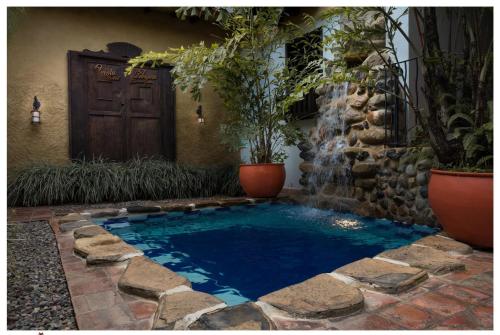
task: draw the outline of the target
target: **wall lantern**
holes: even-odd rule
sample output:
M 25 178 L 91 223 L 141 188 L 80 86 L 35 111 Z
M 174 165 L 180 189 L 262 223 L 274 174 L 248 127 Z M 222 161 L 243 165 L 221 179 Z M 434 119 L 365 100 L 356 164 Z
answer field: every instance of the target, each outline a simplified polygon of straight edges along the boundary
M 203 114 L 202 107 L 203 106 L 199 105 L 196 111 L 196 113 L 198 117 L 198 123 L 200 124 L 204 124 L 205 122 L 205 120 Z
M 41 117 L 39 107 L 40 109 L 41 104 L 39 100 L 37 98 L 35 95 L 33 103 L 33 108 L 31 112 L 31 123 L 37 125 L 41 123 Z

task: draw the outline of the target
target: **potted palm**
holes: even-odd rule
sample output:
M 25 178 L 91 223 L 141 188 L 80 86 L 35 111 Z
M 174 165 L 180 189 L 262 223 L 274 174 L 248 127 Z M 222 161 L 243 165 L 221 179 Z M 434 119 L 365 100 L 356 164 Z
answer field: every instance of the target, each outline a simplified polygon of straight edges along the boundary
M 439 27 L 436 7 L 413 8 L 397 14 L 398 9 L 393 7 L 369 7 L 363 8 L 337 8 L 326 11 L 325 18 L 338 17 L 341 28 L 336 30 L 331 36 L 340 51 L 346 53 L 352 45 L 363 46 L 367 53 L 376 52 L 385 63 L 385 69 L 392 71 L 399 80 L 397 85 L 418 121 L 420 132 L 425 140 L 419 140 L 431 146 L 436 156 L 428 188 L 429 203 L 445 232 L 454 238 L 478 247 L 489 248 L 493 246 L 493 126 L 492 106 L 493 92 L 493 49 L 493 8 L 449 8 L 441 13 L 457 24 L 450 25 L 448 33 Z M 419 83 L 427 108 L 419 108 L 415 102 L 415 97 L 406 78 L 398 74 L 399 68 L 393 65 L 405 59 L 398 59 L 396 39 L 405 39 L 417 58 L 423 84 Z M 411 14 L 418 28 L 418 39 L 410 39 L 403 28 L 401 18 Z M 335 65 L 345 73 L 366 72 L 367 83 L 371 74 L 361 66 L 347 68 L 341 56 Z M 450 36 L 463 37 L 460 51 L 452 42 Z M 383 25 L 372 25 L 365 19 L 370 16 L 376 21 L 383 20 Z M 381 34 L 386 37 L 386 44 L 378 44 Z M 443 43 L 448 38 L 450 43 Z
M 275 197 L 281 190 L 285 180 L 285 171 L 283 161 L 286 157 L 284 146 L 294 144 L 301 139 L 302 133 L 293 123 L 293 117 L 289 112 L 289 106 L 298 101 L 313 87 L 322 74 L 318 61 L 307 62 L 300 69 L 284 66 L 282 51 L 285 43 L 305 33 L 308 27 L 283 22 L 283 10 L 279 8 L 250 8 L 246 7 L 226 8 L 200 8 L 192 7 L 178 9 L 177 13 L 180 18 L 195 16 L 210 20 L 220 28 L 219 42 L 207 46 L 204 42 L 185 48 L 171 49 L 162 53 L 149 52 L 130 61 L 130 69 L 151 62 L 155 65 L 165 63 L 173 64 L 174 84 L 184 91 L 189 91 L 196 101 L 201 101 L 201 90 L 208 82 L 222 99 L 228 119 L 221 121 L 222 140 L 236 150 L 243 148 L 248 151 L 249 163 L 240 165 L 240 182 L 247 195 L 254 197 Z

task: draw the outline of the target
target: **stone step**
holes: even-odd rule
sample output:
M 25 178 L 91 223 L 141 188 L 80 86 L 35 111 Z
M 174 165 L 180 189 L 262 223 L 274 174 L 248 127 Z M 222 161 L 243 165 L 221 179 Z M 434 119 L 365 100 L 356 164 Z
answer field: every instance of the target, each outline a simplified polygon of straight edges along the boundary
M 187 328 L 190 330 L 275 330 L 276 328 L 275 324 L 263 312 L 255 303 L 247 303 L 221 309 L 215 312 L 204 314 Z
M 59 225 L 59 230 L 63 233 L 65 233 L 76 229 L 79 228 L 93 225 L 94 224 L 90 221 L 86 220 L 81 220 L 79 221 L 73 221 L 60 224 Z
M 162 209 L 158 206 L 144 206 L 138 205 L 140 206 L 130 206 L 126 208 L 127 212 L 132 214 L 139 213 L 154 213 L 162 211 L 160 210 Z
M 116 208 L 100 208 L 96 209 L 87 209 L 85 210 L 81 213 L 79 214 L 89 217 L 94 218 L 111 217 L 118 216 L 120 212 L 120 210 Z
M 404 246 L 397 249 L 387 250 L 376 256 L 378 258 L 393 260 L 407 264 L 410 266 L 420 268 L 425 270 L 432 274 L 439 275 L 445 274 L 451 272 L 465 270 L 465 265 L 459 260 L 442 251 L 433 248 L 413 245 Z
M 188 279 L 179 275 L 165 267 L 145 257 L 136 257 L 131 259 L 125 271 L 119 280 L 118 287 L 124 292 L 140 296 L 146 298 L 158 299 L 168 291 L 181 286 L 191 287 L 191 284 Z
M 362 286 L 386 293 L 400 293 L 408 290 L 414 287 L 428 278 L 427 272 L 417 268 L 395 264 L 375 259 L 365 258 L 343 266 L 335 270 L 334 273 L 350 277 L 358 281 Z
M 99 235 L 108 234 L 110 233 L 103 228 L 97 225 L 90 225 L 88 226 L 82 227 L 74 230 L 73 235 L 75 239 L 85 238 L 89 238 L 92 237 Z
M 98 264 L 114 262 L 120 262 L 134 257 L 143 255 L 143 252 L 131 246 L 124 242 L 118 237 L 111 234 L 102 234 L 92 237 L 80 238 L 75 240 L 74 248 L 74 252 L 86 258 L 87 264 Z
M 456 241 L 450 238 L 439 235 L 432 235 L 423 238 L 413 243 L 415 245 L 419 245 L 424 246 L 431 247 L 438 250 L 451 253 L 463 255 L 471 254 L 474 250 L 469 246 L 461 242 Z
M 101 264 L 106 263 L 121 262 L 130 259 L 134 257 L 142 256 L 143 252 L 133 247 L 122 241 L 118 243 L 108 245 L 104 245 L 100 247 L 95 251 L 89 254 L 86 259 L 87 264 Z
M 160 300 L 159 305 L 154 318 L 153 329 L 173 330 L 174 329 L 185 329 L 203 314 L 217 310 L 226 307 L 226 303 L 211 295 L 206 293 L 195 291 L 187 291 L 163 296 Z
M 313 318 L 324 318 L 341 316 L 353 313 L 359 310 L 363 307 L 363 296 L 360 290 L 341 281 L 328 274 L 321 274 L 302 282 L 276 291 L 259 298 L 259 302 L 260 300 L 286 312 L 294 317 Z
M 88 218 L 85 216 L 81 215 L 77 213 L 71 213 L 64 216 L 59 217 L 57 218 L 59 225 L 70 222 L 86 220 Z
M 102 234 L 104 235 L 99 235 L 92 237 L 78 239 L 75 241 L 74 248 L 75 253 L 84 257 L 86 257 L 100 246 L 118 243 L 122 241 L 119 237 L 111 234 Z

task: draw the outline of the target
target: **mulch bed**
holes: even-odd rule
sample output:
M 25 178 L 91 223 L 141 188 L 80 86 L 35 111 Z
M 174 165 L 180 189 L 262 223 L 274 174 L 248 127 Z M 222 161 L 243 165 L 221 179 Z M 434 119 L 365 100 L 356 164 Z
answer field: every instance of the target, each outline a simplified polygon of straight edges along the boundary
M 50 226 L 47 221 L 35 221 L 33 222 L 17 222 L 8 224 L 7 263 L 8 284 L 7 297 L 7 323 L 8 329 L 25 330 L 48 330 L 77 329 L 74 313 L 56 241 Z

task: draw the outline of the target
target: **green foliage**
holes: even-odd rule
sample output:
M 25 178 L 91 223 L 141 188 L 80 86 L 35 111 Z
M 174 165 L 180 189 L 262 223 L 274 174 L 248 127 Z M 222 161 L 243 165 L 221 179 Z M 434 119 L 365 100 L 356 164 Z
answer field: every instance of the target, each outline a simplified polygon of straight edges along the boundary
M 9 182 L 8 189 L 8 206 L 27 206 L 56 205 L 68 203 L 86 203 L 116 202 L 138 200 L 157 200 L 175 198 L 207 197 L 217 195 L 235 196 L 243 194 L 239 183 L 237 169 L 232 167 L 200 168 L 194 168 L 176 164 L 162 160 L 148 159 L 135 159 L 124 163 L 109 162 L 99 159 L 92 161 L 81 161 L 62 166 L 46 165 L 37 165 L 19 172 L 14 179 Z
M 180 8 L 177 13 L 180 18 L 196 15 L 204 19 L 212 19 L 225 35 L 218 38 L 219 42 L 208 45 L 204 42 L 185 48 L 173 48 L 164 52 L 149 52 L 131 60 L 129 70 L 149 64 L 154 66 L 169 63 L 175 65 L 172 71 L 175 85 L 184 91 L 189 91 L 196 101 L 202 101 L 202 89 L 207 83 L 211 84 L 222 99 L 228 115 L 226 120 L 220 120 L 223 141 L 236 150 L 248 144 L 252 163 L 279 162 L 286 158 L 283 146 L 295 143 L 301 139 L 303 134 L 293 123 L 293 118 L 289 112 L 289 107 L 296 102 L 302 100 L 307 93 L 318 86 L 324 79 L 323 60 L 302 60 L 303 67 L 299 69 L 283 66 L 283 62 L 276 59 L 280 50 L 288 42 L 304 34 L 310 27 L 280 22 L 283 9 L 274 7 L 256 8 L 243 7 L 227 8 L 218 7 L 212 8 Z

